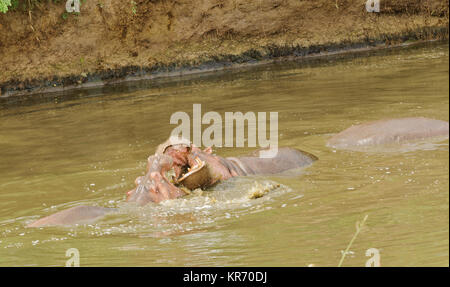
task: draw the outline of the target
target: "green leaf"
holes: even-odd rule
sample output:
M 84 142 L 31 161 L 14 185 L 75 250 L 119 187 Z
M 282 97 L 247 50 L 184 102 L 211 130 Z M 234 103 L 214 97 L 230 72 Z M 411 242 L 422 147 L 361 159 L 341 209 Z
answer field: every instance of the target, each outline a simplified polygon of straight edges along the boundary
M 8 10 L 8 6 L 11 6 L 11 0 L 0 0 L 0 12 L 6 13 Z

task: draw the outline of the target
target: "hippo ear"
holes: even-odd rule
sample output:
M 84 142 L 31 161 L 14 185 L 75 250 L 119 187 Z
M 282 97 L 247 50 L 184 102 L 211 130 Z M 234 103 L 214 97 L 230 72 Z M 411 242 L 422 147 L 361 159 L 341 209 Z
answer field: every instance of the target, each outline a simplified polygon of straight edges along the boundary
M 205 154 L 206 153 L 211 154 L 212 152 L 212 147 L 211 146 L 204 149 Z

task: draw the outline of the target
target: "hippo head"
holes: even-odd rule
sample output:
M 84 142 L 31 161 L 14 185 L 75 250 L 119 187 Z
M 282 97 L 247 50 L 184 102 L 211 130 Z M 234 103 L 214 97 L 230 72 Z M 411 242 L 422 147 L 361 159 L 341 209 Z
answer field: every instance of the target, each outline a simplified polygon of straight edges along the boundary
M 134 202 L 141 206 L 148 204 L 150 202 L 158 203 L 164 200 L 178 197 L 183 195 L 184 193 L 174 185 L 168 174 L 175 169 L 173 167 L 178 167 L 170 156 L 156 154 L 149 157 L 146 174 L 135 179 L 136 188 L 128 192 L 127 193 L 127 202 Z
M 136 203 L 141 206 L 151 202 L 159 203 L 164 200 L 178 198 L 186 193 L 175 185 L 181 185 L 188 189 L 192 190 L 200 187 L 204 187 L 217 180 L 212 180 L 210 170 L 208 164 L 218 164 L 212 160 L 216 158 L 211 155 L 211 148 L 208 148 L 203 151 L 186 141 L 181 141 L 171 138 L 159 146 L 156 151 L 155 155 L 149 157 L 147 167 L 146 174 L 137 178 L 135 181 L 136 188 L 127 193 L 127 201 Z
M 136 188 L 127 193 L 127 202 L 135 202 L 141 206 L 150 202 L 154 202 L 158 203 L 164 200 L 181 197 L 185 193 L 173 184 L 178 182 L 176 179 L 180 178 L 188 171 L 190 164 L 195 162 L 190 156 L 191 148 L 190 143 L 185 141 L 179 142 L 171 138 L 167 141 L 158 147 L 156 153 L 148 158 L 148 162 L 145 176 L 138 177 L 135 181 Z

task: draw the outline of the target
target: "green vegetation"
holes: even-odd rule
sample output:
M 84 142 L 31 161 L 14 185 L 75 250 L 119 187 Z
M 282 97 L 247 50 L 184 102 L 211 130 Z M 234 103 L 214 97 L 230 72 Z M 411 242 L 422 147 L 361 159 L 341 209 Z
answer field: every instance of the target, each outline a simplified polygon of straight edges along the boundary
M 26 11 L 30 10 L 39 3 L 47 2 L 52 2 L 56 4 L 61 3 L 62 3 L 62 0 L 0 0 L 0 12 L 6 13 L 8 11 L 13 11 L 18 9 L 19 7 Z M 80 0 L 81 4 L 85 2 L 87 0 Z
M 0 12 L 6 13 L 8 10 L 8 6 L 11 6 L 11 0 L 0 0 Z
M 137 4 L 136 2 L 132 0 L 130 3 L 131 5 L 131 10 L 134 16 L 135 14 L 136 16 L 137 10 Z

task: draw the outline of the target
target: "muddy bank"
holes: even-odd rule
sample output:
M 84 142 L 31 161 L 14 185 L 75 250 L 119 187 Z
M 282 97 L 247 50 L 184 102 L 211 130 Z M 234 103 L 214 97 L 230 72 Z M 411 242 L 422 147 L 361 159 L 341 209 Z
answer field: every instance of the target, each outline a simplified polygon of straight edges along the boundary
M 0 15 L 0 94 L 4 96 L 63 90 L 72 88 L 106 84 L 119 81 L 143 79 L 208 71 L 295 57 L 303 57 L 377 47 L 386 47 L 425 40 L 448 39 L 448 0 L 425 0 L 381 1 L 381 13 L 367 13 L 364 0 L 331 1 L 327 0 L 304 1 L 296 0 L 265 0 L 255 1 L 233 0 L 185 0 L 135 1 L 131 2 L 115 0 L 107 1 L 86 0 L 81 8 L 81 13 L 77 15 L 64 13 L 65 3 L 38 2 L 30 11 L 25 7 Z

